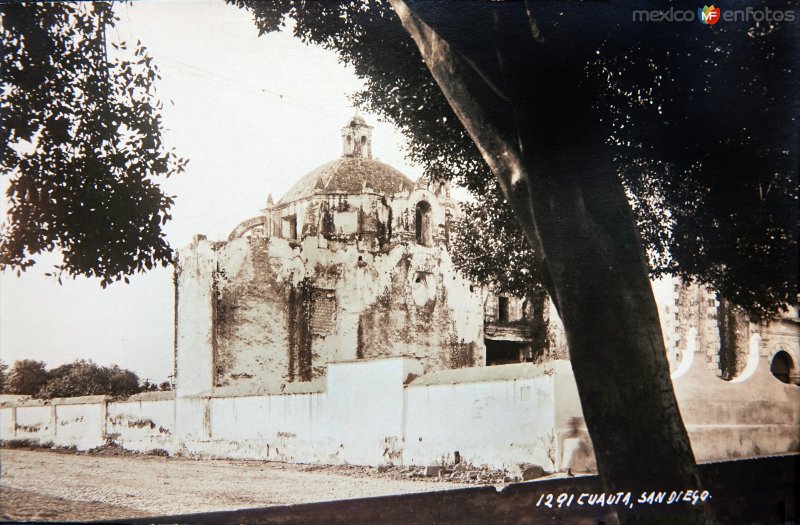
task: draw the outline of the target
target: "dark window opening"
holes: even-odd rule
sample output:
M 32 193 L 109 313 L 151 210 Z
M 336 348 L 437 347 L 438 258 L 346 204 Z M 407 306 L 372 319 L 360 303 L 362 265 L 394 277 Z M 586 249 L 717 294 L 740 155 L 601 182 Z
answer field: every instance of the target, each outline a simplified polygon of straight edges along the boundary
M 297 218 L 295 214 L 286 218 L 287 222 L 288 229 L 287 238 L 291 240 L 297 240 L 298 236 L 297 229 Z
M 784 383 L 789 384 L 791 383 L 791 376 L 793 369 L 793 363 L 789 354 L 784 351 L 777 352 L 772 361 L 770 368 L 770 372 L 779 380 Z
M 504 323 L 509 321 L 509 301 L 507 297 L 498 297 L 498 322 Z
M 361 139 L 361 144 L 364 145 L 365 145 L 367 140 L 366 136 L 362 136 Z
M 432 216 L 430 204 L 424 201 L 420 201 L 416 207 L 416 215 L 415 219 L 416 233 L 416 243 L 425 246 L 432 246 Z
M 525 360 L 525 351 L 528 343 L 514 341 L 496 340 L 485 339 L 486 353 L 486 366 L 520 363 Z

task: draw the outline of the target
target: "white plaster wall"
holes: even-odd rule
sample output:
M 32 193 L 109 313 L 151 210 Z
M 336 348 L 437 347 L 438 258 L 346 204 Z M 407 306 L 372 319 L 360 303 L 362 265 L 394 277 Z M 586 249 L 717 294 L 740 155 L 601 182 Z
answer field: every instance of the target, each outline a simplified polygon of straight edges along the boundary
M 128 450 L 141 451 L 150 451 L 156 449 L 163 449 L 173 454 L 177 449 L 177 443 L 175 437 L 175 399 L 170 399 L 157 400 L 127 401 L 109 403 L 107 407 L 107 433 L 116 444 Z
M 61 404 L 55 405 L 55 434 L 52 442 L 57 446 L 68 447 L 74 446 L 79 450 L 88 450 L 105 444 L 104 429 L 104 402 L 95 402 L 93 403 L 71 404 Z
M 404 399 L 403 384 L 410 375 L 419 375 L 422 371 L 422 365 L 416 360 L 408 358 L 392 358 L 388 359 L 331 364 L 327 376 L 327 398 L 331 424 L 326 428 L 327 438 L 339 441 L 342 450 L 341 459 L 347 463 L 366 465 L 377 465 L 385 462 L 384 455 L 387 451 L 387 444 L 403 442 Z
M 212 308 L 213 274 L 216 264 L 216 257 L 209 242 L 205 240 L 199 240 L 179 252 L 177 265 L 179 273 L 177 290 L 178 296 L 176 348 L 176 391 L 178 396 L 194 395 L 210 390 L 213 386 L 213 351 L 212 347 L 213 335 Z
M 544 375 L 526 379 L 459 384 L 447 384 L 416 386 L 412 383 L 407 389 L 406 437 L 403 458 L 404 463 L 422 465 L 450 463 L 454 462 L 454 452 L 458 451 L 463 461 L 478 465 L 509 466 L 520 463 L 535 463 L 550 471 L 555 470 L 554 411 L 555 397 L 553 376 Z
M 214 457 L 227 457 L 338 464 L 344 463 L 374 465 L 385 463 L 389 448 L 401 446 L 403 422 L 403 382 L 422 372 L 422 366 L 416 359 L 400 358 L 333 364 L 329 366 L 326 382 L 328 391 L 321 393 L 215 398 L 178 398 L 177 420 L 183 445 L 189 452 Z
M 103 444 L 107 438 L 130 450 L 160 449 L 204 456 L 275 460 L 316 463 L 376 465 L 386 463 L 426 465 L 452 462 L 456 450 L 466 462 L 506 468 L 517 463 L 537 463 L 547 470 L 561 470 L 563 440 L 571 429 L 570 418 L 581 417 L 580 404 L 569 362 L 557 361 L 542 365 L 524 364 L 439 371 L 421 377 L 422 366 L 416 359 L 400 357 L 330 364 L 324 392 L 214 398 L 180 396 L 176 399 L 149 399 L 108 403 L 105 413 L 103 400 L 56 400 L 46 405 L 39 401 L 16 401 L 16 431 L 11 406 L 0 407 L 0 437 L 88 449 Z M 676 396 L 698 460 L 704 461 L 782 453 L 800 450 L 800 388 L 782 383 L 770 375 L 767 357 L 762 355 L 756 373 L 741 382 L 724 382 L 707 369 L 701 359 L 675 379 Z M 579 421 L 580 437 L 585 437 L 584 425 Z
M 17 407 L 16 418 L 16 428 L 15 439 L 28 439 L 42 444 L 52 442 L 54 438 L 53 414 L 54 410 L 53 406 L 43 405 L 41 406 L 23 406 Z
M 188 443 L 210 439 L 211 435 L 210 406 L 208 397 L 186 397 L 178 396 L 175 401 L 175 434 L 178 441 L 178 447 L 182 448 L 186 448 Z
M 14 439 L 15 422 L 14 407 L 4 407 L 0 409 L 0 441 L 9 440 Z
M 205 447 L 215 455 L 226 452 L 226 456 L 247 458 L 305 462 L 342 463 L 338 458 L 338 446 L 324 434 L 330 423 L 326 395 L 321 393 L 236 397 L 211 399 L 211 440 Z

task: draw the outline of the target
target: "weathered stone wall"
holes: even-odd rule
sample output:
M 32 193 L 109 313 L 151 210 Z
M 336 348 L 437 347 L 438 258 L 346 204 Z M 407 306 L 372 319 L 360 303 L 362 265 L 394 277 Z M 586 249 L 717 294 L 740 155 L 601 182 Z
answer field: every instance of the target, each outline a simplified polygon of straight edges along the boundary
M 446 248 L 448 209 L 437 201 L 436 195 L 423 187 L 390 197 L 367 193 L 352 195 L 320 195 L 279 206 L 271 214 L 275 237 L 266 237 L 258 230 L 250 230 L 250 235 L 215 244 L 200 237 L 180 253 L 176 275 L 178 368 L 187 367 L 204 379 L 211 370 L 212 384 L 178 373 L 191 383 L 187 390 L 179 379 L 179 395 L 223 389 L 257 393 L 286 383 L 311 380 L 323 376 L 328 363 L 356 359 L 408 355 L 420 358 L 426 370 L 484 365 L 483 316 L 480 292 L 456 272 Z M 427 247 L 416 242 L 414 207 L 423 200 L 429 204 L 433 244 Z M 287 217 L 297 222 L 298 238 L 286 239 Z
M 703 359 L 709 371 L 726 380 L 732 380 L 744 374 L 747 368 L 750 341 L 754 334 L 758 334 L 763 345 L 772 345 L 776 350 L 780 347 L 787 350 L 796 366 L 798 356 L 798 331 L 796 319 L 798 314 L 793 309 L 782 317 L 771 322 L 756 323 L 750 322 L 742 311 L 726 301 L 720 301 L 712 291 L 698 284 L 683 284 L 678 278 L 667 277 L 653 283 L 656 295 L 667 354 L 673 371 L 679 368 L 683 354 L 682 350 L 690 344 L 690 340 L 696 338 L 697 349 L 703 351 Z
M 479 290 L 471 291 L 469 283 L 456 275 L 448 253 L 443 249 L 408 246 L 396 260 L 388 281 L 373 302 L 366 307 L 359 317 L 360 334 L 359 355 L 366 358 L 406 355 L 415 356 L 423 362 L 426 371 L 483 365 L 482 317 L 481 296 Z
M 290 363 L 292 356 L 297 357 L 292 351 L 300 343 L 298 334 L 291 329 L 298 313 L 291 306 L 303 300 L 296 291 L 303 278 L 304 268 L 296 257 L 297 250 L 290 247 L 287 241 L 279 239 L 267 239 L 258 235 L 227 242 L 217 250 L 217 268 L 214 281 L 215 293 L 215 387 L 250 385 L 255 388 L 298 379 L 297 362 Z

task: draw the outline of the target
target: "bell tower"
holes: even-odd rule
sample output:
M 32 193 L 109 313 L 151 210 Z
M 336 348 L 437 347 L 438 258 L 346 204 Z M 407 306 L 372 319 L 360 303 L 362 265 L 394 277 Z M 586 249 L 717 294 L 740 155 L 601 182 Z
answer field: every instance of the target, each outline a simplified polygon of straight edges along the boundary
M 368 125 L 361 115 L 356 114 L 350 120 L 346 126 L 341 129 L 342 145 L 342 157 L 372 158 L 371 147 L 371 140 L 373 127 Z

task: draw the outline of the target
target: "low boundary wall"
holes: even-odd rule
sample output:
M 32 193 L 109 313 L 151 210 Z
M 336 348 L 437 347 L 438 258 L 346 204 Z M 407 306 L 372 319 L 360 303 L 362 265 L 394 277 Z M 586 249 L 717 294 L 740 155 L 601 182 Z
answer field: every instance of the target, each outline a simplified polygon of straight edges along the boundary
M 170 454 L 328 464 L 395 465 L 448 465 L 459 461 L 496 468 L 512 468 L 522 463 L 534 463 L 549 472 L 565 470 L 564 443 L 568 438 L 581 441 L 569 463 L 574 472 L 594 470 L 592 446 L 582 422 L 581 408 L 570 364 L 566 361 L 457 369 L 423 375 L 419 361 L 406 357 L 330 364 L 325 382 L 292 385 L 288 393 L 261 395 L 215 395 L 214 391 L 186 397 L 174 392 L 144 393 L 119 402 L 102 396 L 48 400 L 14 400 L 0 404 L 0 440 L 22 440 L 86 450 L 112 443 L 133 451 L 163 450 Z M 677 398 L 698 461 L 708 461 L 800 451 L 800 387 L 783 384 L 771 375 L 764 355 L 743 380 L 727 382 L 715 377 L 700 358 L 689 352 L 673 376 Z

